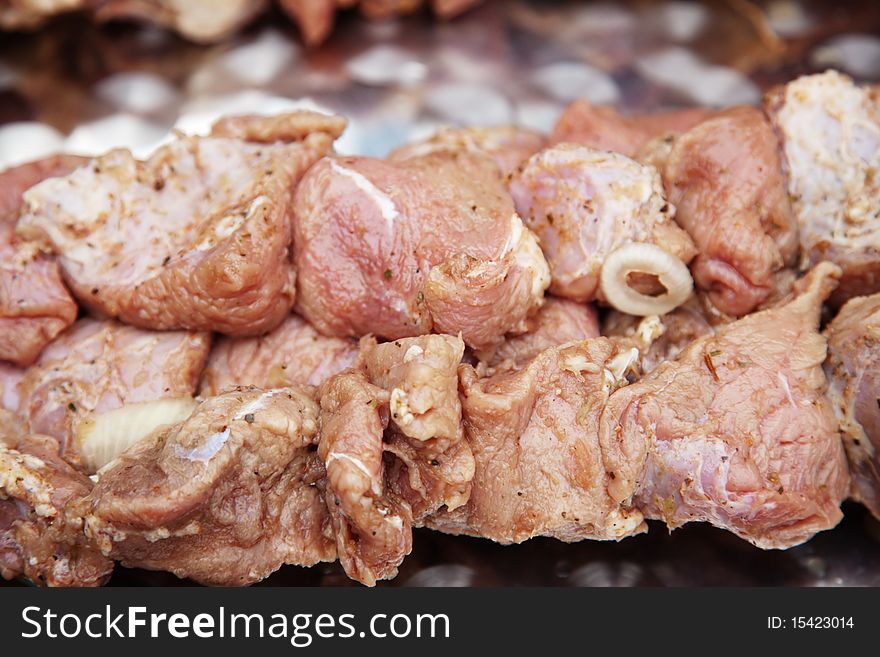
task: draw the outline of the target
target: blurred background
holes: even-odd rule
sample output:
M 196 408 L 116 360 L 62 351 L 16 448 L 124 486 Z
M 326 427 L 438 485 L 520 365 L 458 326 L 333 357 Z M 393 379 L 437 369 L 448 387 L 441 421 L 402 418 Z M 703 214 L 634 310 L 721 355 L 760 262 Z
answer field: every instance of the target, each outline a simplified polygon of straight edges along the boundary
M 763 89 L 802 73 L 836 67 L 863 81 L 880 81 L 880 1 L 724 0 L 709 1 L 553 2 L 533 0 L 487 0 L 452 19 L 441 20 L 414 0 L 361 0 L 364 10 L 375 16 L 394 10 L 417 8 L 406 15 L 367 20 L 357 9 L 339 10 L 332 30 L 320 45 L 306 47 L 303 36 L 314 39 L 313 18 L 304 31 L 275 5 L 254 17 L 252 8 L 236 22 L 220 22 L 230 34 L 201 33 L 189 23 L 204 16 L 170 18 L 157 11 L 145 14 L 209 43 L 199 44 L 154 24 L 118 19 L 119 11 L 98 13 L 104 24 L 82 11 L 46 17 L 14 9 L 34 5 L 63 8 L 86 0 L 0 0 L 0 25 L 31 24 L 30 30 L 0 32 L 0 167 L 61 149 L 89 155 L 122 145 L 147 154 L 174 126 L 189 132 L 204 131 L 214 118 L 224 112 L 276 112 L 298 104 L 346 114 L 353 123 L 339 145 L 341 152 L 382 155 L 400 143 L 425 135 L 441 125 L 516 123 L 548 130 L 565 104 L 578 97 L 635 110 L 694 105 L 720 106 L 758 101 Z M 101 4 L 142 6 L 212 6 L 211 2 L 180 3 L 169 0 L 87 0 Z M 239 5 L 235 0 L 214 1 L 213 6 Z M 339 0 L 304 0 L 321 6 Z
M 281 2 L 281 6 L 234 0 L 187 3 L 157 0 L 0 0 L 0 89 L 0 169 L 56 151 L 92 155 L 123 145 L 143 157 L 176 130 L 204 133 L 215 118 L 226 113 L 273 113 L 300 106 L 342 113 L 352 122 L 337 147 L 342 152 L 381 156 L 403 142 L 422 137 L 445 125 L 517 123 L 548 131 L 564 106 L 577 97 L 634 111 L 758 102 L 765 89 L 804 73 L 837 67 L 862 82 L 880 83 L 880 3 L 876 1 L 767 0 L 573 2 L 526 0 L 486 0 L 454 17 L 441 18 L 412 0 L 389 2 L 361 0 L 363 7 L 327 12 L 317 24 L 289 11 L 308 2 Z M 690 525 L 671 534 L 655 523 L 648 534 L 615 544 L 585 542 L 572 545 L 542 539 L 511 547 L 420 531 L 397 579 L 381 585 L 667 585 L 880 585 L 880 524 L 856 505 L 848 505 L 842 526 L 786 552 L 763 552 L 727 533 L 704 526 Z M 352 585 L 337 564 L 307 570 L 287 566 L 262 584 Z M 175 584 L 174 576 L 119 568 L 110 585 Z M 207 29 L 215 18 L 204 6 L 240 9 L 238 19 Z M 184 19 L 158 10 L 165 5 L 199 7 L 201 12 Z M 95 12 L 76 9 L 90 2 L 113 7 Z M 475 2 L 434 2 L 435 7 L 471 4 Z M 403 15 L 388 15 L 393 8 L 406 10 Z M 52 10 L 33 13 L 34 5 Z

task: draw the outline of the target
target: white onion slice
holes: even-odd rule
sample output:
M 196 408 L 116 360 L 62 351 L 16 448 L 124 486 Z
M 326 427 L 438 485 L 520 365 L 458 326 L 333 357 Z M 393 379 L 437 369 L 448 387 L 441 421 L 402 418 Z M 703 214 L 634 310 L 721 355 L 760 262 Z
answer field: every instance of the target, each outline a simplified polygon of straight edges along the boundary
M 168 398 L 154 401 L 129 403 L 120 408 L 98 414 L 92 413 L 78 422 L 74 430 L 77 447 L 83 461 L 90 474 L 94 473 L 161 426 L 178 423 L 189 417 L 198 404 L 193 398 Z
M 693 281 L 687 266 L 680 260 L 654 244 L 640 243 L 628 243 L 615 250 L 608 256 L 603 264 L 600 280 L 601 290 L 606 302 L 618 310 L 635 316 L 661 315 L 669 312 L 684 302 L 690 295 L 693 289 Z M 665 293 L 655 296 L 645 295 L 632 288 L 626 280 L 630 273 L 642 273 L 656 276 L 665 289 Z

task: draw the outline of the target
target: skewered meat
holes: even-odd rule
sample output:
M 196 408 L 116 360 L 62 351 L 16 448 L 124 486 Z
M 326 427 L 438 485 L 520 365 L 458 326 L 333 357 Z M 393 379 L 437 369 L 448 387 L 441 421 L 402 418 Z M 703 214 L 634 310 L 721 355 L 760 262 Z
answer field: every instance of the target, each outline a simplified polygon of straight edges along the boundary
M 372 383 L 388 392 L 390 422 L 385 434 L 385 450 L 398 458 L 391 461 L 386 478 L 391 492 L 406 501 L 416 523 L 443 506 L 453 510 L 468 501 L 474 472 L 474 459 L 461 427 L 461 405 L 458 395 L 458 368 L 464 352 L 464 345 L 461 339 L 446 335 L 429 335 L 378 344 L 371 338 L 364 338 L 361 343 L 360 361 Z
M 696 254 L 690 237 L 672 220 L 676 210 L 664 197 L 659 174 L 651 167 L 642 165 L 622 155 L 570 144 L 560 144 L 535 154 L 511 180 L 511 192 L 518 211 L 526 223 L 538 236 L 551 268 L 552 278 L 550 289 L 555 294 L 578 301 L 587 301 L 598 298 L 616 307 L 627 301 L 622 291 L 628 289 L 656 312 L 668 311 L 685 300 L 690 292 L 690 279 L 685 266 Z M 660 270 L 643 272 L 659 276 L 666 289 L 659 294 L 652 290 L 641 293 L 633 288 L 624 271 L 612 298 L 607 298 L 599 285 L 603 269 L 614 251 L 631 243 L 648 244 L 658 248 L 686 280 L 680 289 L 670 289 Z
M 327 512 L 315 483 L 325 475 L 313 447 L 318 435 L 318 406 L 308 394 L 294 387 L 269 390 L 243 388 L 203 401 L 190 418 L 177 425 L 158 430 L 103 470 L 90 495 L 72 505 L 67 514 L 83 518 L 86 535 L 111 557 L 129 566 L 164 570 L 211 585 L 242 585 L 259 581 L 284 564 L 311 565 L 336 558 Z
M 80 523 L 67 521 L 65 510 L 69 502 L 87 495 L 92 488 L 92 481 L 73 468 L 58 456 L 58 442 L 46 436 L 29 436 L 17 442 L 15 450 L 0 444 L 0 576 L 8 579 L 23 576 L 36 583 L 52 586 L 95 586 L 103 584 L 113 571 L 113 562 L 101 554 L 84 536 Z
M 13 234 L 24 192 L 33 185 L 49 177 L 66 175 L 87 160 L 73 156 L 59 155 L 18 166 L 0 173 L 0 360 L 6 360 L 21 366 L 30 365 L 45 346 L 76 319 L 77 307 L 62 281 L 58 263 L 40 253 L 34 245 L 17 241 Z
M 750 107 L 737 107 L 723 112 L 707 120 L 675 139 L 663 170 L 663 177 L 668 198 L 677 207 L 676 220 L 692 237 L 699 251 L 691 266 L 696 286 L 706 291 L 713 304 L 722 312 L 735 316 L 745 315 L 764 303 L 779 285 L 789 280 L 779 271 L 796 263 L 798 251 L 798 227 L 787 195 L 774 132 L 761 111 Z
M 371 333 L 381 338 L 394 339 L 434 332 L 461 334 L 467 345 L 479 350 L 492 350 L 509 331 L 523 330 L 526 318 L 542 304 L 544 290 L 549 283 L 549 271 L 533 234 L 523 226 L 503 185 L 496 166 L 485 154 L 441 152 L 393 163 L 364 157 L 325 158 L 312 167 L 304 177 L 296 192 L 295 255 L 299 270 L 297 310 L 324 335 L 359 336 Z
M 842 272 L 825 261 L 796 282 L 797 228 L 787 192 L 817 154 L 803 144 L 847 141 L 834 130 L 852 125 L 859 163 L 829 146 L 834 159 L 817 177 L 827 205 L 865 231 L 835 243 L 848 256 L 873 257 L 874 150 L 880 149 L 873 96 L 844 83 L 838 99 L 823 96 L 834 77 L 811 80 L 795 99 L 785 89 L 769 107 L 783 143 L 781 162 L 772 126 L 757 109 L 741 108 L 703 115 L 626 119 L 595 109 L 599 119 L 623 125 L 615 139 L 639 159 L 568 142 L 542 149 L 541 136 L 513 128 L 450 130 L 395 152 L 389 160 L 330 155 L 344 120 L 310 113 L 220 120 L 209 137 L 180 137 L 143 164 L 118 151 L 28 189 L 17 234 L 58 255 L 66 279 L 87 308 L 145 328 L 198 327 L 205 332 L 154 332 L 108 320 L 82 319 L 54 340 L 27 370 L 0 362 L 0 572 L 59 585 L 102 583 L 117 559 L 126 565 L 165 570 L 209 584 L 249 584 L 287 563 L 309 565 L 338 557 L 349 576 L 367 584 L 393 576 L 412 546 L 412 526 L 515 543 L 534 537 L 617 540 L 646 530 L 645 519 L 664 519 L 670 528 L 698 519 L 726 529 L 762 548 L 787 548 L 836 523 L 850 484 L 846 450 L 855 473 L 852 494 L 878 512 L 875 320 L 880 321 L 880 298 L 866 297 L 845 306 L 824 337 L 817 332 L 820 311 Z M 828 133 L 790 138 L 806 106 Z M 848 267 L 843 280 L 870 286 L 871 269 Z M 613 305 L 601 338 L 593 298 Z M 367 13 L 401 9 L 402 3 L 378 1 L 361 6 Z M 209 329 L 224 332 L 202 377 L 210 346 Z M 829 117 L 841 103 L 869 117 Z M 693 296 L 687 261 L 699 250 L 692 269 L 701 289 Z M 550 266 L 517 208 L 540 234 Z M 44 162 L 11 181 L 42 177 Z M 23 182 L 0 202 L 19 205 Z M 545 297 L 553 267 L 553 289 L 571 298 Z M 805 245 L 805 263 L 824 252 Z M 290 314 L 298 284 L 298 308 L 307 319 Z M 192 397 L 200 380 L 205 402 Z M 82 471 L 97 471 L 94 488 Z
M 599 150 L 614 151 L 630 157 L 634 156 L 654 137 L 669 133 L 684 132 L 713 115 L 714 111 L 706 108 L 693 108 L 682 110 L 630 116 L 623 116 L 611 107 L 593 105 L 582 99 L 574 102 L 565 109 L 555 125 L 550 137 L 550 143 L 572 142 Z
M 821 368 L 827 344 L 817 330 L 821 305 L 832 289 L 840 270 L 825 262 L 806 278 L 803 292 L 786 305 L 752 314 L 695 341 L 674 360 L 662 365 L 640 381 L 613 394 L 602 416 L 601 434 L 605 440 L 644 441 L 647 447 L 647 465 L 629 485 L 637 487 L 635 503 L 646 517 L 664 520 L 671 529 L 691 521 L 705 521 L 726 529 L 762 548 L 787 548 L 807 540 L 816 532 L 834 527 L 842 517 L 839 506 L 848 493 L 849 479 L 845 456 L 832 407 L 825 395 L 827 382 Z
M 426 139 L 399 147 L 390 154 L 389 159 L 399 161 L 440 151 L 458 151 L 486 153 L 494 159 L 506 182 L 520 165 L 546 145 L 546 137 L 538 132 L 512 125 L 510 126 L 494 126 L 467 128 L 443 128 Z
M 547 297 L 545 303 L 536 314 L 527 320 L 527 329 L 525 333 L 508 336 L 505 340 L 485 363 L 489 370 L 520 369 L 546 349 L 573 341 L 579 341 L 599 336 L 598 312 L 592 304 L 577 303 L 566 299 Z
M 378 580 L 394 577 L 401 562 L 412 548 L 411 511 L 407 503 L 387 494 L 384 475 L 383 452 L 383 433 L 388 424 L 390 395 L 384 390 L 371 384 L 361 370 L 349 370 L 331 378 L 321 389 L 321 432 L 318 452 L 325 466 L 327 475 L 325 497 L 336 538 L 339 559 L 349 577 L 371 586 Z
M 295 296 L 295 273 L 289 254 L 292 215 L 290 204 L 292 190 L 302 173 L 330 148 L 339 128 L 334 118 L 303 111 L 267 120 L 276 142 L 262 143 L 222 137 L 183 137 L 159 149 L 145 162 L 139 162 L 126 150 L 113 151 L 68 176 L 47 180 L 28 190 L 17 229 L 19 235 L 36 240 L 57 253 L 66 278 L 77 298 L 88 308 L 143 328 L 213 330 L 233 335 L 256 335 L 275 327 L 287 316 Z M 246 131 L 256 130 L 253 117 L 243 117 Z M 266 141 L 266 134 L 258 131 L 260 142 Z
M 194 395 L 210 346 L 210 335 L 186 332 L 150 332 L 108 321 L 84 319 L 79 321 L 44 350 L 36 364 L 28 369 L 18 387 L 21 399 L 18 411 L 27 419 L 30 432 L 49 435 L 58 439 L 61 445 L 61 454 L 69 460 L 76 460 L 77 447 L 74 439 L 81 424 L 101 414 L 131 403 Z
M 831 298 L 831 303 L 837 307 L 850 297 L 880 292 L 880 178 L 876 175 L 880 164 L 880 106 L 870 90 L 856 86 L 850 78 L 832 70 L 822 74 L 802 77 L 767 94 L 765 105 L 781 141 L 789 193 L 800 228 L 803 268 L 824 260 L 831 260 L 844 270 L 840 285 Z
M 825 331 L 828 341 L 829 354 L 825 367 L 830 383 L 828 394 L 839 421 L 848 456 L 852 478 L 852 496 L 867 506 L 876 517 L 880 518 L 880 308 L 880 293 L 871 296 L 853 298 L 846 303 Z
M 622 375 L 631 354 L 618 351 L 616 345 L 603 337 L 545 350 L 520 371 L 499 374 L 481 379 L 470 365 L 460 366 L 460 386 L 465 434 L 477 464 L 469 503 L 455 510 L 440 512 L 426 520 L 427 526 L 449 533 L 480 536 L 504 543 L 517 543 L 536 536 L 551 536 L 568 542 L 586 539 L 618 539 L 647 530 L 640 512 L 631 506 L 632 487 L 623 490 L 617 483 L 637 479 L 645 458 L 645 440 L 628 433 L 621 438 L 599 434 L 599 419 L 610 394 L 623 380 Z
M 442 335 L 429 335 L 378 344 L 371 338 L 362 339 L 359 367 L 334 376 L 323 386 L 321 397 L 321 438 L 319 449 L 327 471 L 327 503 L 337 534 L 339 557 L 348 575 L 371 586 L 378 579 L 394 577 L 399 564 L 412 547 L 411 526 L 442 507 L 454 509 L 467 501 L 474 472 L 474 458 L 462 432 L 457 372 L 465 346 L 460 339 Z
M 264 336 L 248 338 L 231 338 L 225 337 L 218 339 L 209 356 L 202 379 L 200 391 L 201 396 L 213 396 L 230 387 L 248 385 L 266 388 L 282 387 L 294 384 L 319 385 L 331 376 L 351 366 L 358 354 L 357 342 L 349 339 L 321 336 L 308 322 L 291 313 L 280 326 Z

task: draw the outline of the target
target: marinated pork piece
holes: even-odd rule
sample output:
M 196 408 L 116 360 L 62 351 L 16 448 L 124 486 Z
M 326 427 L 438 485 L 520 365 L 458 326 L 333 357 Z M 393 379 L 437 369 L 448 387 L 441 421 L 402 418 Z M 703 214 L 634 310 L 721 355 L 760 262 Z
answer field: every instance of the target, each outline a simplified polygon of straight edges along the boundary
M 717 114 L 675 139 L 663 170 L 663 178 L 668 198 L 677 208 L 675 219 L 692 237 L 699 253 L 690 266 L 697 287 L 706 291 L 713 304 L 722 312 L 734 316 L 746 315 L 766 301 L 787 278 L 780 271 L 796 264 L 798 252 L 798 226 L 787 195 L 776 139 L 772 128 L 762 112 L 753 107 L 736 107 Z
M 258 335 L 275 327 L 287 316 L 295 297 L 295 272 L 289 253 L 292 220 L 291 197 L 294 185 L 313 162 L 329 151 L 336 134 L 320 131 L 328 126 L 327 118 L 307 111 L 267 119 L 278 141 L 264 144 L 225 137 L 183 137 L 157 150 L 146 162 L 139 162 L 126 150 L 114 150 L 68 176 L 47 180 L 28 190 L 17 229 L 19 236 L 35 240 L 57 253 L 67 282 L 80 302 L 92 310 L 143 328 L 211 330 L 237 336 Z M 241 117 L 246 134 L 256 132 L 261 143 L 268 139 L 266 132 L 257 130 L 254 117 Z M 313 126 L 316 131 L 301 138 Z
M 826 373 L 830 381 L 828 396 L 838 419 L 848 457 L 852 479 L 852 497 L 866 505 L 874 516 L 880 518 L 880 308 L 880 293 L 871 296 L 853 298 L 846 303 L 826 329 L 829 353 L 825 366 Z
M 213 396 L 230 387 L 248 385 L 266 388 L 282 387 L 294 384 L 318 386 L 331 376 L 351 366 L 358 355 L 358 344 L 352 339 L 327 337 L 320 334 L 307 322 L 292 313 L 280 326 L 264 336 L 249 338 L 232 338 L 224 337 L 217 340 L 210 354 L 202 378 L 200 392 L 201 396 Z
M 286 563 L 307 566 L 323 561 L 334 561 L 336 554 L 328 515 L 316 484 L 325 474 L 314 448 L 318 434 L 318 408 L 308 392 L 294 387 L 265 391 L 245 387 L 204 401 L 186 421 L 156 431 L 103 469 L 92 493 L 67 512 L 83 518 L 86 535 L 109 556 L 127 566 L 166 571 L 210 585 L 245 585 L 260 581 Z
M 36 584 L 52 586 L 99 586 L 108 580 L 115 564 L 100 553 L 83 535 L 81 523 L 66 519 L 66 509 L 69 502 L 87 496 L 92 488 L 92 481 L 62 460 L 58 454 L 58 442 L 46 436 L 28 436 L 17 442 L 15 450 L 0 444 L 0 576 L 9 579 L 24 576 Z
M 424 140 L 407 144 L 396 149 L 388 156 L 391 161 L 401 161 L 435 152 L 450 151 L 459 151 L 484 153 L 492 157 L 498 166 L 505 181 L 509 180 L 519 166 L 538 151 L 545 147 L 547 140 L 545 136 L 537 132 L 516 126 L 493 126 L 466 128 L 444 128 Z
M 363 371 L 352 369 L 339 374 L 328 380 L 321 389 L 321 423 L 318 453 L 326 468 L 325 499 L 335 535 L 339 559 L 349 577 L 370 586 L 380 579 L 393 578 L 404 557 L 412 550 L 412 519 L 410 507 L 404 500 L 397 499 L 386 490 L 383 433 L 388 424 L 390 396 L 387 391 L 371 384 Z
M 63 283 L 58 263 L 40 253 L 34 245 L 16 240 L 13 233 L 24 192 L 33 185 L 47 178 L 66 175 L 88 160 L 66 155 L 57 155 L 8 169 L 0 174 L 0 360 L 6 360 L 21 366 L 30 366 L 45 346 L 76 319 L 78 308 Z
M 11 231 L 0 226 L 0 359 L 22 366 L 28 366 L 34 362 L 46 345 L 75 321 L 78 311 L 76 304 L 62 281 L 60 269 L 56 261 L 41 254 L 34 245 L 27 243 L 17 243 L 11 239 Z
M 431 442 L 441 452 L 451 443 L 461 440 L 460 422 L 461 408 L 457 392 L 457 370 L 465 349 L 461 339 L 446 335 L 430 335 L 379 344 L 370 336 L 361 341 L 361 362 L 371 383 L 388 391 L 391 421 L 400 433 L 409 438 L 425 443 Z
M 635 481 L 645 464 L 645 440 L 635 435 L 610 436 L 599 433 L 599 419 L 611 393 L 624 382 L 623 373 L 637 353 L 622 352 L 608 339 L 597 338 L 545 350 L 523 369 L 481 379 L 470 365 L 460 366 L 460 387 L 465 435 L 477 463 L 469 502 L 454 511 L 442 511 L 426 520 L 427 526 L 449 533 L 481 536 L 503 543 L 517 543 L 536 536 L 551 536 L 567 542 L 586 539 L 617 540 L 646 530 L 641 513 L 630 505 L 635 486 L 622 487 L 622 483 Z
M 831 298 L 832 305 L 839 306 L 850 297 L 880 292 L 880 178 L 877 174 L 880 163 L 880 106 L 870 90 L 856 86 L 850 78 L 834 71 L 817 75 L 805 76 L 769 93 L 765 100 L 765 106 L 781 142 L 789 195 L 800 227 L 801 265 L 806 268 L 822 260 L 832 260 L 844 270 L 840 285 Z
M 385 451 L 397 457 L 389 462 L 385 479 L 392 494 L 406 500 L 412 513 L 415 524 L 421 524 L 424 518 L 444 506 L 452 511 L 468 501 L 474 472 L 474 457 L 463 433 L 461 406 L 458 393 L 458 369 L 466 347 L 460 338 L 444 335 L 428 335 L 379 344 L 372 337 L 361 340 L 360 362 L 372 383 L 389 393 L 390 424 L 385 433 Z
M 326 489 L 327 503 L 336 531 L 340 560 L 349 576 L 368 585 L 396 575 L 397 568 L 412 546 L 412 524 L 421 524 L 425 517 L 444 507 L 454 509 L 468 501 L 475 460 L 462 432 L 457 370 L 465 348 L 461 339 L 446 335 L 427 335 L 379 344 L 370 336 L 361 341 L 358 367 L 332 377 L 321 389 L 321 438 L 319 449 L 327 471 Z
M 213 0 L 90 0 L 96 20 L 103 21 L 126 19 L 140 20 L 172 29 L 186 38 L 199 43 L 210 43 L 219 41 L 233 34 L 249 23 L 269 6 L 267 0 L 224 0 L 220 3 Z
M 296 190 L 295 255 L 299 270 L 297 310 L 323 334 L 342 337 L 372 334 L 388 340 L 434 332 L 461 335 L 467 345 L 479 350 L 492 350 L 508 332 L 524 330 L 526 318 L 540 307 L 549 279 L 549 270 L 534 235 L 523 225 L 502 183 L 496 165 L 485 155 L 463 152 L 438 152 L 393 163 L 364 157 L 325 158 L 311 168 Z
M 693 108 L 675 111 L 631 116 L 624 116 L 611 107 L 595 106 L 582 98 L 568 106 L 558 120 L 550 136 L 550 143 L 572 142 L 599 150 L 612 151 L 631 157 L 635 156 L 652 138 L 662 134 L 684 132 L 713 115 L 715 111 L 705 108 Z
M 642 165 L 620 154 L 601 151 L 573 144 L 560 144 L 535 154 L 514 176 L 509 186 L 518 211 L 528 226 L 538 235 L 552 274 L 551 293 L 577 301 L 589 301 L 598 298 L 618 308 L 625 299 L 616 292 L 613 298 L 606 298 L 600 286 L 603 268 L 612 254 L 622 246 L 635 243 L 654 245 L 690 284 L 685 265 L 696 255 L 691 238 L 674 222 L 675 209 L 664 197 L 660 177 L 652 167 Z M 664 312 L 660 306 L 668 306 L 667 311 L 684 301 L 690 292 L 686 285 L 671 291 L 667 281 L 665 293 L 657 295 L 652 291 L 639 295 L 647 305 L 658 306 L 653 312 Z M 644 268 L 636 270 L 657 275 L 663 280 L 661 269 L 647 272 Z M 621 280 L 618 286 L 631 289 L 630 280 Z
M 544 304 L 538 312 L 527 320 L 527 329 L 525 333 L 508 336 L 489 359 L 483 363 L 491 374 L 496 370 L 513 369 L 520 369 L 546 349 L 573 341 L 579 341 L 599 336 L 598 312 L 592 304 L 577 303 L 569 300 L 552 297 L 547 297 Z
M 765 549 L 783 549 L 802 543 L 819 531 L 834 527 L 842 517 L 839 506 L 848 493 L 849 475 L 833 409 L 824 394 L 828 385 L 821 367 L 826 351 L 826 341 L 817 331 L 822 302 L 834 287 L 840 269 L 826 263 L 817 266 L 804 282 L 804 291 L 788 304 L 749 315 L 691 343 L 676 359 L 661 365 L 645 378 L 614 393 L 602 415 L 600 438 L 647 445 L 647 464 L 633 479 L 618 477 L 614 483 L 636 488 L 635 505 L 649 518 L 664 520 L 671 529 L 691 521 L 707 521 Z
M 75 462 L 77 458 L 76 435 L 81 424 L 93 421 L 95 417 L 129 403 L 190 396 L 194 394 L 210 348 L 210 336 L 202 333 L 182 332 L 151 332 L 109 321 L 82 319 L 45 349 L 36 364 L 28 369 L 18 387 L 20 397 L 19 412 L 27 419 L 29 431 L 55 437 L 60 442 L 62 457 Z

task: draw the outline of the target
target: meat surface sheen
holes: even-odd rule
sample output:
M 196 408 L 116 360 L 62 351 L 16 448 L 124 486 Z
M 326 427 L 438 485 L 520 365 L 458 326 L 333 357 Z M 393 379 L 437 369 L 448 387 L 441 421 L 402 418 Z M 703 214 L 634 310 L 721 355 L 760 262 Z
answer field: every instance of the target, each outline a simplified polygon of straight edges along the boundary
M 539 237 L 542 249 L 549 263 L 552 277 L 550 292 L 577 301 L 590 301 L 600 296 L 599 281 L 604 259 L 619 246 L 632 242 L 655 244 L 686 264 L 696 255 L 691 238 L 674 222 L 675 208 L 665 198 L 659 175 L 653 167 L 640 164 L 622 155 L 564 142 L 544 150 L 531 157 L 513 177 L 510 187 L 517 209 L 527 226 Z
M 822 260 L 832 260 L 844 270 L 840 284 L 830 301 L 837 307 L 851 297 L 880 292 L 880 175 L 880 104 L 869 88 L 859 87 L 848 77 L 834 71 L 802 77 L 769 93 L 764 102 L 781 142 L 789 194 L 799 225 L 802 250 L 802 267 L 807 268 Z
M 103 469 L 94 490 L 67 513 L 83 517 L 86 535 L 107 555 L 127 566 L 166 571 L 210 585 L 245 585 L 260 581 L 286 563 L 307 566 L 335 559 L 336 553 L 328 515 L 316 483 L 325 475 L 314 449 L 318 433 L 318 409 L 309 392 L 294 387 L 268 390 L 241 388 L 204 401 L 186 421 L 157 430 Z
M 750 107 L 736 107 L 717 114 L 675 139 L 662 171 L 667 196 L 677 209 L 675 219 L 692 237 L 699 252 L 691 265 L 694 280 L 721 312 L 739 317 L 751 312 L 770 297 L 778 285 L 789 280 L 778 275 L 781 269 L 796 265 L 798 253 L 798 225 L 788 198 L 776 139 L 772 127 L 760 110 Z
M 26 371 L 18 386 L 19 411 L 27 420 L 30 432 L 53 436 L 60 442 L 62 455 L 71 460 L 76 459 L 76 446 L 73 439 L 77 424 L 91 413 L 100 413 L 118 408 L 127 403 L 190 396 L 196 392 L 199 379 L 210 348 L 210 335 L 184 331 L 162 332 L 146 331 L 111 321 L 81 319 L 45 349 L 37 362 Z
M 671 529 L 691 521 L 705 521 L 730 531 L 759 547 L 783 549 L 802 543 L 819 531 L 834 527 L 842 517 L 839 506 L 848 493 L 849 481 L 845 455 L 833 410 L 825 394 L 827 382 L 821 366 L 826 354 L 826 341 L 817 330 L 822 302 L 832 290 L 840 270 L 826 262 L 815 268 L 803 283 L 803 292 L 788 304 L 749 315 L 691 343 L 675 360 L 662 364 L 642 380 L 614 393 L 602 416 L 601 431 L 605 437 L 617 435 L 630 442 L 642 441 L 647 447 L 646 467 L 637 475 L 635 503 L 647 518 L 664 520 Z
M 320 334 L 307 322 L 292 313 L 274 330 L 260 337 L 240 338 L 221 337 L 215 343 L 208 358 L 202 378 L 200 392 L 201 396 L 213 396 L 230 387 L 249 385 L 265 388 L 275 388 L 296 384 L 317 386 L 333 375 L 351 366 L 359 353 L 357 343 L 352 339 L 327 337 Z
M 880 518 L 880 402 L 880 298 L 880 293 L 867 297 L 856 297 L 847 302 L 826 329 L 829 352 L 825 367 L 830 382 L 828 395 L 838 419 L 849 461 L 852 478 L 852 497 L 866 505 L 874 516 Z
M 49 179 L 27 191 L 16 233 L 56 252 L 66 279 L 77 299 L 91 310 L 143 328 L 213 330 L 232 335 L 258 335 L 277 326 L 287 316 L 295 297 L 295 272 L 290 256 L 293 187 L 307 168 L 329 150 L 338 126 L 322 115 L 302 112 L 267 119 L 267 130 L 258 130 L 255 117 L 241 117 L 245 136 L 256 132 L 258 141 L 223 137 L 182 137 L 158 149 L 147 161 L 139 162 L 127 150 L 114 150 L 65 177 Z M 276 141 L 265 143 L 270 130 Z M 220 133 L 230 130 L 228 119 Z M 311 126 L 316 130 L 302 138 Z
M 339 337 L 372 334 L 388 340 L 434 332 L 461 335 L 467 345 L 479 350 L 492 350 L 510 330 L 523 330 L 526 318 L 541 306 L 549 278 L 548 268 L 534 235 L 522 224 L 504 187 L 496 165 L 485 155 L 463 152 L 437 152 L 397 163 L 362 157 L 324 158 L 307 172 L 296 192 L 295 253 L 299 270 L 297 310 L 322 333 Z

